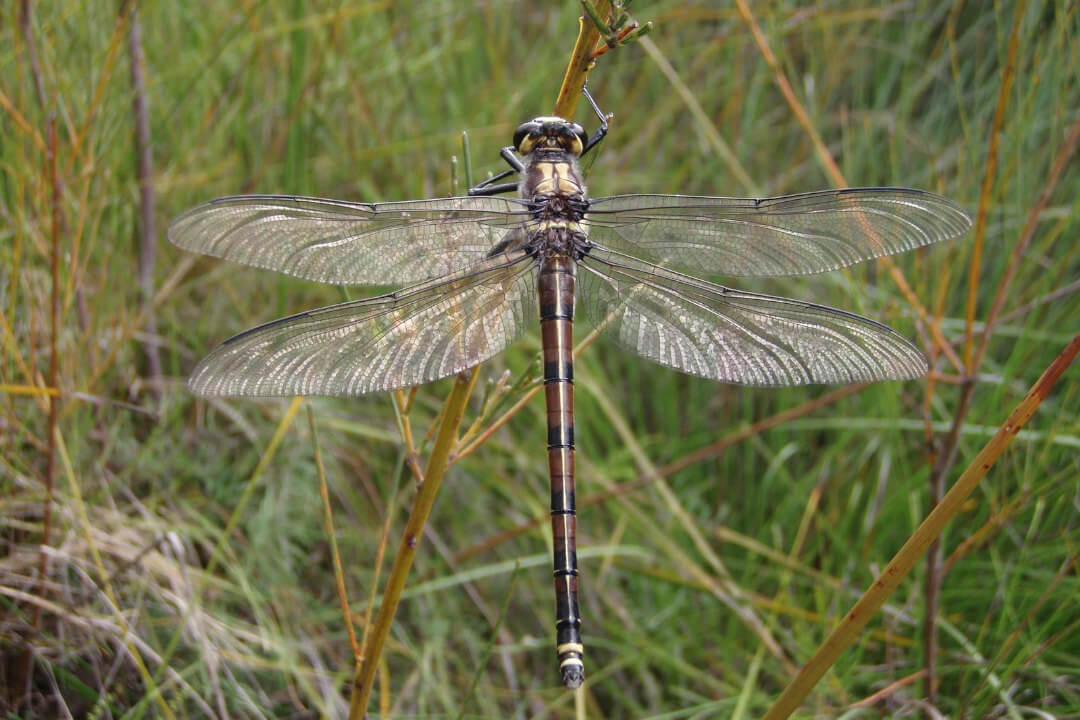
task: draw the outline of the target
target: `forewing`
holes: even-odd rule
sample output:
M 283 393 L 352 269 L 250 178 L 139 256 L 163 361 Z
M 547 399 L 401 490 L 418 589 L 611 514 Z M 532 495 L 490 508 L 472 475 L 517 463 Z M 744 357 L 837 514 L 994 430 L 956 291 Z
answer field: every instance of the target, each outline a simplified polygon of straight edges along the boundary
M 519 250 L 485 260 L 471 270 L 370 299 L 349 302 L 295 315 L 252 329 L 225 342 L 200 362 L 188 381 L 193 393 L 206 396 L 360 395 L 423 384 L 475 366 L 501 351 L 527 326 L 536 322 L 535 260 Z
M 606 327 L 621 345 L 650 360 L 690 374 L 733 384 L 772 386 L 829 383 L 852 383 L 922 377 L 928 370 L 921 352 L 902 336 L 887 327 L 866 318 L 829 307 L 729 289 L 608 251 L 595 249 L 581 263 L 582 313 L 587 322 Z
M 903 188 L 859 188 L 823 191 L 764 199 L 656 195 L 625 195 L 591 200 L 588 216 L 591 238 L 599 244 L 664 265 L 692 272 L 741 276 L 775 276 L 811 274 L 844 267 L 869 259 L 905 251 L 961 235 L 971 227 L 971 218 L 951 200 L 929 192 Z
M 311 280 L 335 284 L 403 285 L 446 275 L 476 263 L 530 217 L 518 199 L 491 197 L 468 197 L 369 204 L 314 198 L 282 196 L 236 196 L 216 199 L 187 211 L 173 222 L 168 231 L 169 240 L 181 248 L 251 266 L 273 270 Z

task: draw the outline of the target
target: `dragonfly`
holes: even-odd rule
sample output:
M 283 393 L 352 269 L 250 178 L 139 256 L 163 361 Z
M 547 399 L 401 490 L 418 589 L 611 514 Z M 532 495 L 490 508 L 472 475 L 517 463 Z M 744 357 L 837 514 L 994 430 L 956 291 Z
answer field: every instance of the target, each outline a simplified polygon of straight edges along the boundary
M 971 227 L 971 219 L 959 205 L 940 195 L 914 189 L 882 187 L 829 190 L 761 199 L 652 194 L 589 198 L 578 161 L 607 135 L 609 118 L 586 91 L 585 96 L 601 122 L 590 136 L 578 122 L 546 115 L 522 123 L 501 155 L 510 167 L 469 190 L 467 196 L 397 202 L 365 203 L 297 196 L 259 195 L 223 197 L 193 208 L 177 218 L 167 231 L 170 242 L 187 250 L 328 284 L 397 286 L 394 292 L 303 312 L 264 324 L 227 340 L 199 362 L 188 379 L 190 389 L 200 396 L 357 396 L 417 386 L 473 368 L 505 349 L 520 334 L 539 325 L 542 351 L 556 603 L 556 653 L 563 685 L 574 690 L 585 681 L 576 549 L 573 324 L 580 318 L 638 356 L 685 373 L 726 383 L 757 386 L 847 383 L 915 379 L 929 371 L 923 353 L 903 336 L 874 320 L 820 304 L 742 291 L 699 276 L 807 276 L 958 237 Z

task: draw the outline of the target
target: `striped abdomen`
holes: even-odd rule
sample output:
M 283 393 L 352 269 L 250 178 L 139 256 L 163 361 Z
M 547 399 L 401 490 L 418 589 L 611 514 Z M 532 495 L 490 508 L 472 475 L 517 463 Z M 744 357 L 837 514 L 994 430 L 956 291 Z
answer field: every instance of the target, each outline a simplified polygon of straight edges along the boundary
M 574 489 L 574 441 L 572 329 L 575 295 L 576 261 L 565 254 L 555 254 L 542 259 L 538 280 L 547 418 L 548 456 L 554 553 L 554 581 L 557 617 L 557 650 L 563 684 L 572 689 L 580 686 L 584 678 L 583 649 L 578 601 L 578 573 L 576 553 L 576 523 Z

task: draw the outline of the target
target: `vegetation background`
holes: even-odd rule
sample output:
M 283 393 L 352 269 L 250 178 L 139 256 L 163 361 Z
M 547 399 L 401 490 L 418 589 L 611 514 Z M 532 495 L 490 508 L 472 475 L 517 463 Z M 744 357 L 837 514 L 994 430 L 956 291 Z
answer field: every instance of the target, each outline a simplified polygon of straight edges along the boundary
M 929 511 L 935 461 L 950 485 L 1080 327 L 1080 165 L 1073 154 L 1080 115 L 1080 10 L 1075 2 L 776 2 L 753 4 L 758 42 L 740 9 L 726 3 L 637 2 L 632 11 L 656 25 L 649 38 L 602 57 L 589 82 L 615 120 L 589 171 L 590 193 L 782 194 L 835 186 L 815 133 L 850 185 L 905 185 L 943 192 L 982 216 L 975 231 L 952 243 L 895 259 L 930 320 L 922 320 L 889 273 L 872 265 L 804 280 L 740 285 L 836 305 L 876 318 L 923 342 L 936 370 L 929 380 L 839 392 L 823 387 L 763 391 L 718 385 L 651 366 L 601 339 L 578 359 L 579 522 L 589 683 L 579 701 L 557 685 L 542 400 L 535 397 L 457 464 L 444 481 L 389 642 L 371 714 L 381 717 L 759 717 Z M 468 129 L 475 173 L 502 169 L 496 154 L 520 121 L 551 110 L 578 27 L 576 2 L 138 2 L 119 3 L 20 1 L 0 10 L 0 472 L 3 536 L 0 564 L 0 680 L 9 717 L 343 717 L 354 663 L 338 600 L 310 425 L 284 401 L 196 401 L 183 383 L 196 359 L 231 334 L 287 313 L 340 301 L 341 291 L 178 252 L 163 240 L 169 218 L 213 196 L 243 192 L 310 194 L 357 200 L 411 199 L 463 192 L 461 132 Z M 922 563 L 803 704 L 798 717 L 1080 717 L 1079 373 L 1072 367 L 947 529 L 933 579 Z M 336 526 L 334 534 L 358 628 L 387 563 L 415 492 L 390 398 L 310 399 Z M 486 366 L 462 427 L 488 428 L 537 383 L 535 334 Z M 449 387 L 448 380 L 419 389 L 408 418 L 421 448 Z M 983 355 L 975 354 L 998 290 L 1004 298 Z M 141 232 L 158 253 L 152 273 L 139 272 Z M 141 84 L 133 78 L 131 32 L 141 30 Z M 48 168 L 49 118 L 55 119 L 55 183 Z M 135 137 L 143 111 L 150 137 L 145 155 Z M 937 326 L 959 365 L 929 339 Z M 788 81 L 805 123 L 778 87 Z M 140 195 L 139 158 L 153 159 Z M 938 643 L 926 659 L 928 614 Z M 778 642 L 779 654 L 760 642 L 763 628 Z M 976 376 L 967 402 L 962 378 Z

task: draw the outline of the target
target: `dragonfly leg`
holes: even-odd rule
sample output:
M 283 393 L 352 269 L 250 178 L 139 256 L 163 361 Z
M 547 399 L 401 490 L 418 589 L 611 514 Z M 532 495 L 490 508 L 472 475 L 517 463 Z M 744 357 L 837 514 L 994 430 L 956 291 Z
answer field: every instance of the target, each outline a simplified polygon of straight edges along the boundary
M 524 163 L 517 156 L 513 147 L 508 146 L 500 149 L 500 155 L 511 167 L 511 171 L 504 171 L 502 178 L 513 172 L 520 173 L 524 171 L 525 167 Z
M 506 146 L 500 152 L 500 156 L 510 165 L 509 169 L 491 177 L 468 190 L 467 195 L 472 196 L 488 196 L 518 190 L 518 182 L 493 184 L 516 173 L 521 173 L 524 169 L 524 164 L 517 156 L 512 147 Z
M 511 183 L 504 183 L 493 185 L 484 185 L 469 189 L 468 196 L 490 196 L 513 191 L 517 191 L 519 186 L 517 182 Z
M 582 87 L 582 92 L 587 101 L 600 120 L 601 125 L 588 140 L 582 151 L 582 156 L 601 142 L 607 134 L 609 127 L 608 121 L 612 116 L 603 112 L 598 105 L 587 89 L 587 83 Z

